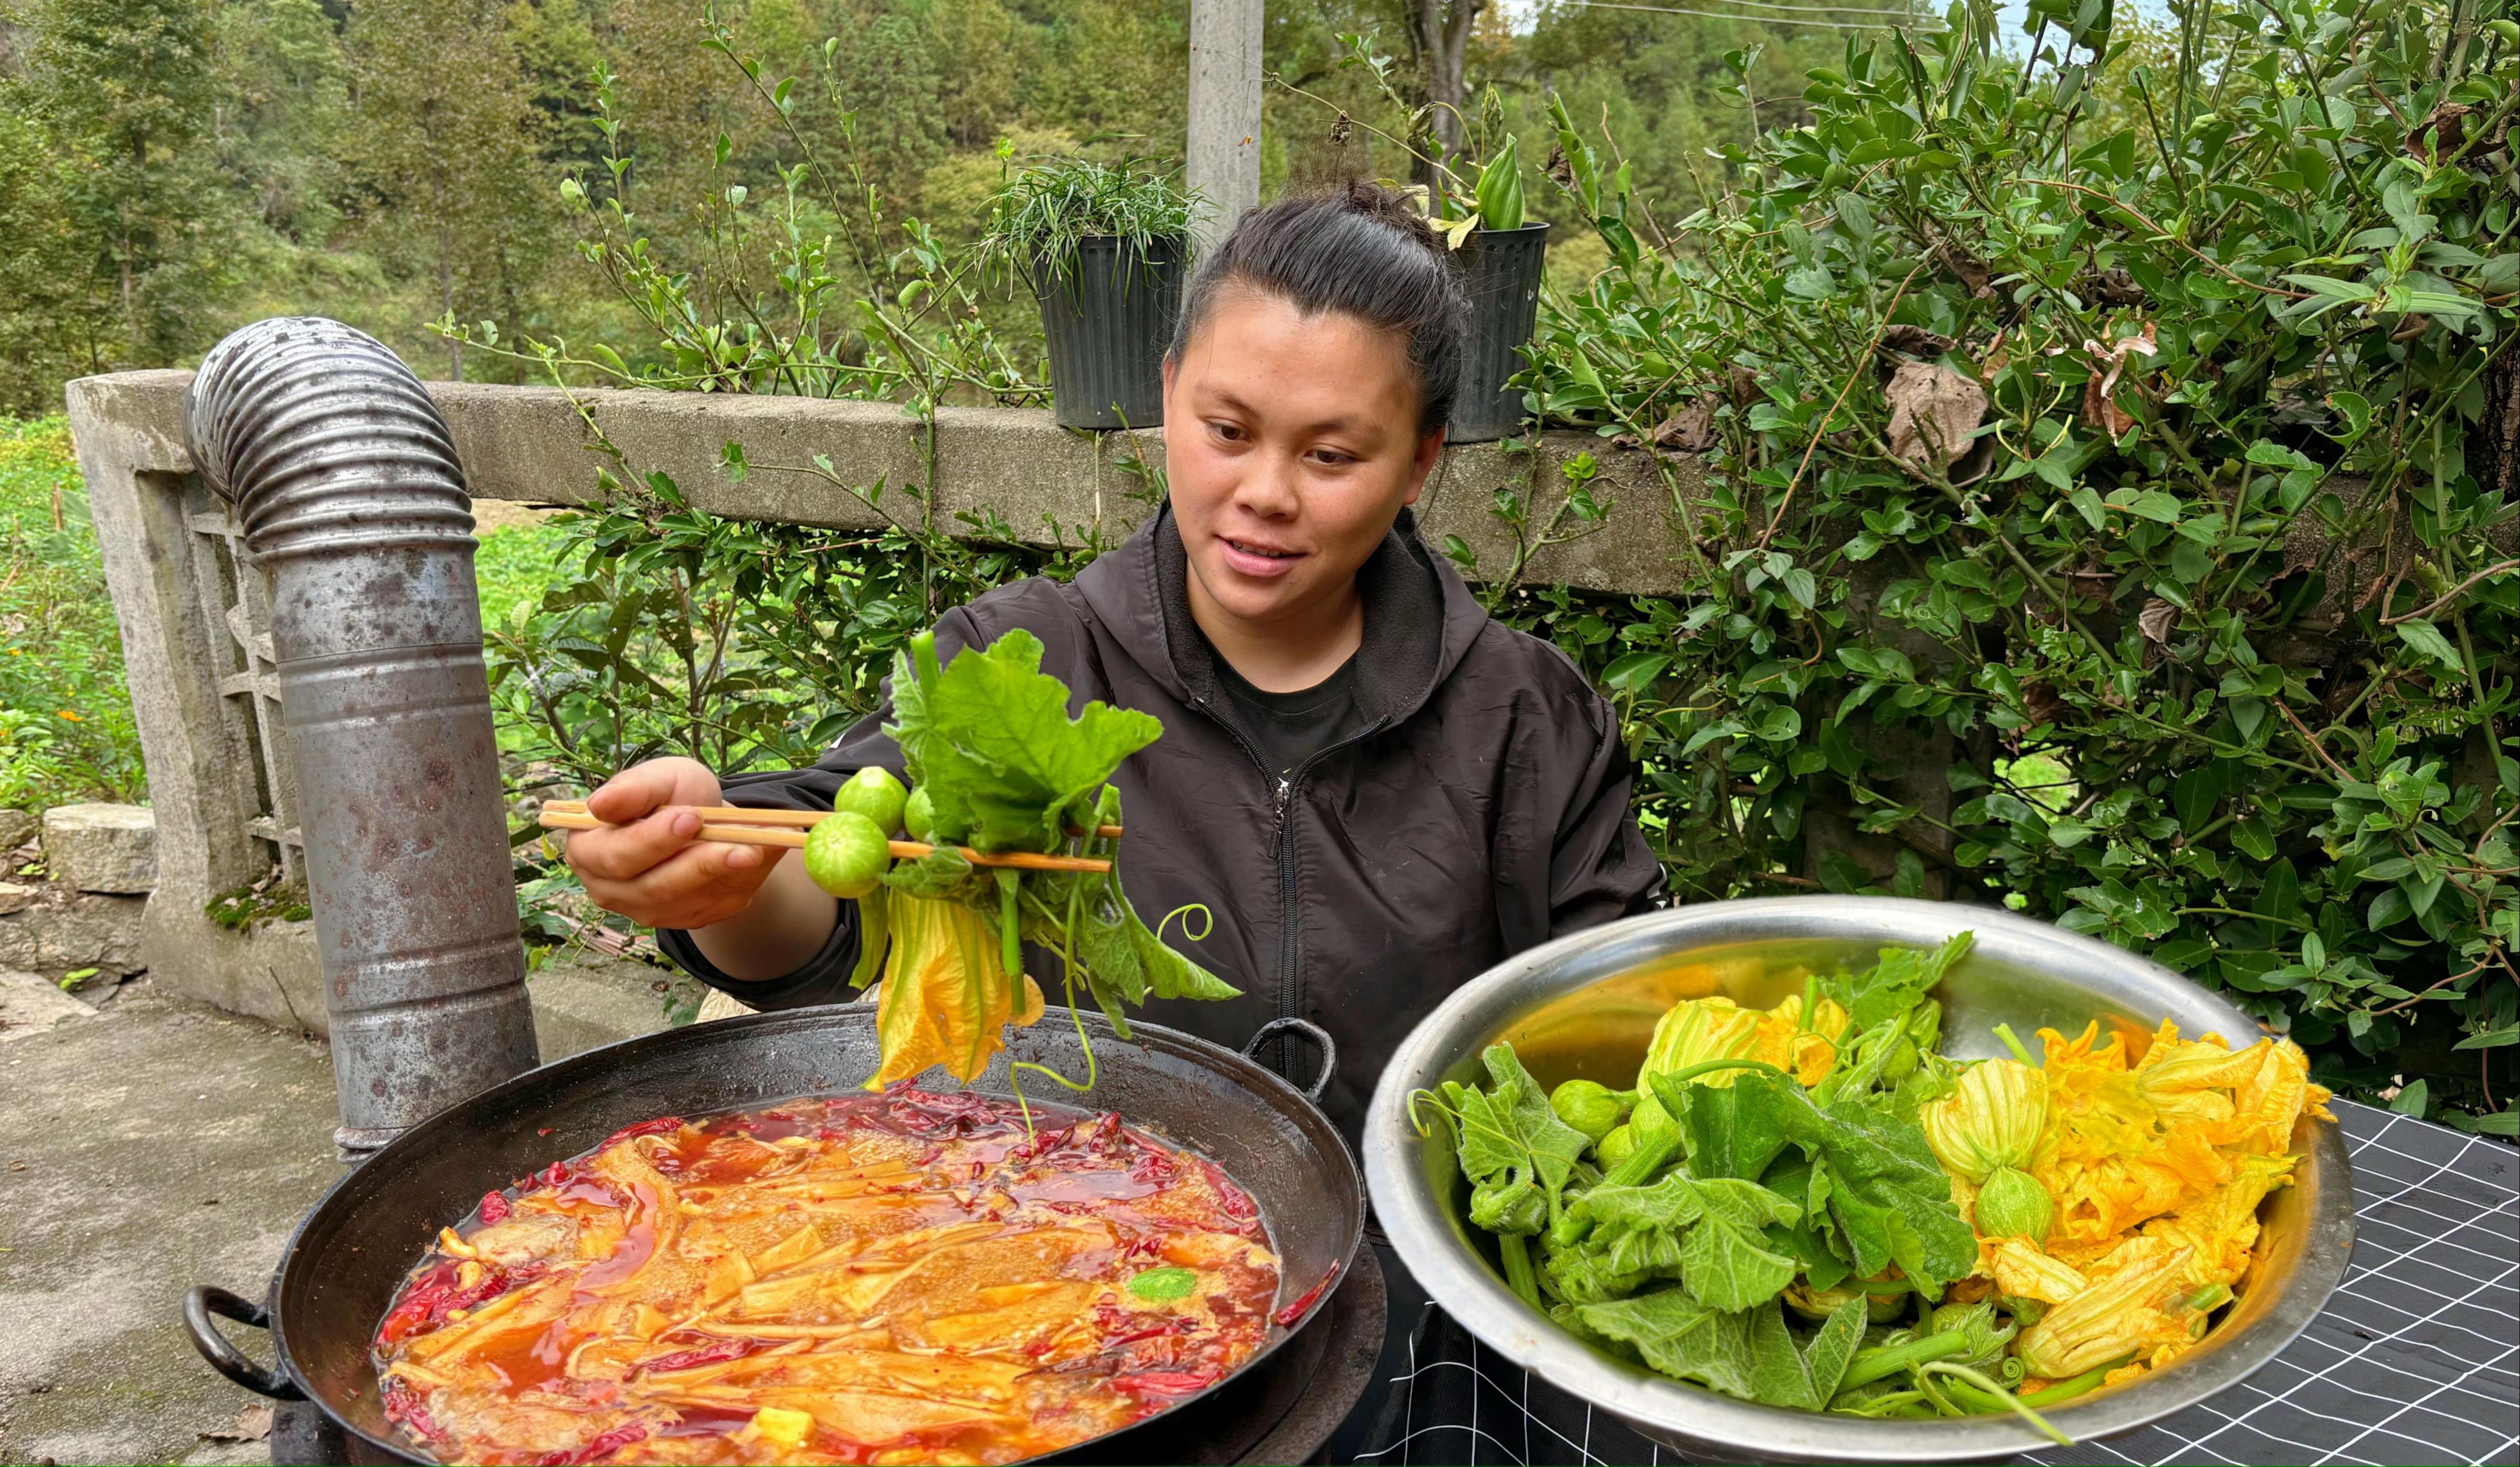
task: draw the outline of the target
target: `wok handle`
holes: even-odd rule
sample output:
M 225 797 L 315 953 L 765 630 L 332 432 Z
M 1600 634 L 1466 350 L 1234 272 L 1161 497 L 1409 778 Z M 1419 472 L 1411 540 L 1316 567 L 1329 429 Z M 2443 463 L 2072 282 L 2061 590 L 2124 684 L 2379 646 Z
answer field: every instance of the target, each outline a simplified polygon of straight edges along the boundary
M 212 1314 L 257 1328 L 269 1329 L 268 1313 L 262 1306 L 216 1286 L 195 1285 L 188 1291 L 184 1306 L 185 1322 L 196 1349 L 210 1365 L 235 1384 L 277 1400 L 304 1399 L 303 1394 L 276 1366 L 265 1370 L 225 1338 L 212 1322 Z
M 1311 1040 L 1321 1051 L 1322 1061 L 1319 1075 L 1305 1090 L 1306 1098 L 1319 1103 L 1336 1072 L 1337 1047 L 1326 1030 L 1308 1020 L 1290 1017 L 1272 1021 L 1259 1029 L 1241 1048 L 1242 1056 L 1257 1060 L 1257 1052 L 1264 1043 L 1282 1033 L 1292 1032 Z

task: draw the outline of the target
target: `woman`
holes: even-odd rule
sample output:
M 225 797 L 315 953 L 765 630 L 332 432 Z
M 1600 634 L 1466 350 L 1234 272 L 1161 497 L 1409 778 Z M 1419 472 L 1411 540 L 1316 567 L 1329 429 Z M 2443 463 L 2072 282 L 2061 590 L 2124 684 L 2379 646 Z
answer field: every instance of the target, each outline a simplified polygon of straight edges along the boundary
M 1128 897 L 1144 913 L 1204 902 L 1214 929 L 1186 951 L 1243 991 L 1231 1002 L 1150 1002 L 1148 1018 L 1234 1047 L 1276 1017 L 1307 1017 L 1334 1036 L 1341 1059 L 1323 1104 L 1353 1142 L 1381 1067 L 1410 1029 L 1458 985 L 1519 949 L 1648 906 L 1662 878 L 1629 812 L 1630 774 L 1613 711 L 1554 647 L 1491 620 L 1452 569 L 1420 545 L 1408 513 L 1440 456 L 1463 348 L 1464 305 L 1442 242 L 1390 192 L 1363 184 L 1253 209 L 1196 271 L 1165 365 L 1168 504 L 1130 539 L 1064 585 L 1040 578 L 993 590 L 936 623 L 940 659 L 1022 626 L 1045 643 L 1042 666 L 1086 698 L 1153 713 L 1165 735 L 1121 766 Z M 820 810 L 854 769 L 902 763 L 878 711 L 807 769 L 718 778 L 694 759 L 660 758 L 625 771 L 590 797 L 592 812 L 618 827 L 572 838 L 567 856 L 597 902 L 657 930 L 663 949 L 703 981 L 762 1009 L 845 1000 L 858 943 L 854 904 L 826 895 L 775 850 L 696 841 L 696 806 L 720 802 Z M 1405 1363 L 1421 1313 L 1405 1274 L 1387 1267 L 1396 1308 L 1391 1358 Z M 1299 1076 L 1316 1060 L 1282 1057 Z

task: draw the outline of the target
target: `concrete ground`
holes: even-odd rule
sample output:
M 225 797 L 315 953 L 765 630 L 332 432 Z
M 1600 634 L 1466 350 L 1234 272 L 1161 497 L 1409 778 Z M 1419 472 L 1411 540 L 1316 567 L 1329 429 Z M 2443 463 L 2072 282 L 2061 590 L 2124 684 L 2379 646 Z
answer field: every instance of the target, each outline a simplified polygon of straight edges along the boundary
M 259 1400 L 211 1372 L 189 1344 L 179 1316 L 184 1290 L 196 1282 L 216 1283 L 259 1299 L 293 1222 L 341 1173 L 331 1143 L 335 1089 L 323 1045 L 245 1020 L 180 1007 L 150 994 L 143 980 L 104 1012 L 64 1017 L 54 1028 L 0 1034 L 0 1462 L 267 1461 L 267 1447 L 249 1438 L 260 1420 L 240 1415 Z M 241 1336 L 249 1352 L 267 1344 L 249 1330 Z
M 181 1300 L 191 1284 L 209 1283 L 260 1300 L 294 1222 L 342 1173 L 331 1141 L 336 1095 L 323 1041 L 170 1000 L 145 977 L 123 984 L 98 1008 L 71 999 L 35 975 L 0 973 L 0 1463 L 237 1463 L 269 1461 L 261 1400 L 219 1377 L 194 1352 L 181 1321 Z M 643 969 L 631 977 L 554 966 L 529 982 L 545 1060 L 662 1027 L 661 1009 Z M 269 1360 L 267 1337 L 238 1326 L 230 1334 L 253 1357 Z

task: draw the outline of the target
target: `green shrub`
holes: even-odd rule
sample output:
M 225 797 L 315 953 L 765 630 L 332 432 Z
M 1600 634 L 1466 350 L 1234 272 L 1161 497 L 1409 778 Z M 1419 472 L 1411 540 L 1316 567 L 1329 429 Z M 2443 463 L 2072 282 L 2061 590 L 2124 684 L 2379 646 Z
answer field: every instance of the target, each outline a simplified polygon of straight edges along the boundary
M 2199 4 L 2132 59 L 2092 5 L 2078 29 L 2035 5 L 2043 48 L 2030 69 L 2000 53 L 1967 6 L 1937 36 L 1855 44 L 1804 93 L 1809 120 L 1730 159 L 1743 183 L 1665 232 L 1561 115 L 1557 178 L 1598 228 L 1615 265 L 1582 297 L 1550 304 L 1530 388 L 1545 415 L 1712 452 L 1712 502 L 1675 507 L 1711 559 L 1703 599 L 1650 605 L 1605 639 L 1648 774 L 1643 806 L 1684 894 L 1720 897 L 1801 883 L 1996 899 L 2154 955 L 2309 1046 L 2324 1078 L 2366 1093 L 2403 1075 L 2454 1123 L 2511 1135 L 2511 1060 L 2520 1037 L 2520 766 L 2510 726 L 2520 609 L 2510 452 L 2515 382 L 2505 356 L 2520 281 L 2510 127 L 2520 65 L 2508 27 L 2478 29 L 2472 8 L 2277 0 L 2251 11 Z M 2089 89 L 2096 69 L 2125 80 L 2107 99 Z

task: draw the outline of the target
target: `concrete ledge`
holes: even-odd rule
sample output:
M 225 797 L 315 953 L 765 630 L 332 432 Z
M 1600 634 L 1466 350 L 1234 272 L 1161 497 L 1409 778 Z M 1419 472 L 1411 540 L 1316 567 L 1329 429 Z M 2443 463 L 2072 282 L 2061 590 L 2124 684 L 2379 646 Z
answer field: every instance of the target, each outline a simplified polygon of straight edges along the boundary
M 322 1037 L 330 1036 L 322 974 L 312 922 L 266 922 L 239 932 L 212 927 L 197 913 L 174 911 L 161 899 L 152 899 L 143 918 L 142 951 L 157 987 L 168 996 L 253 1018 L 286 1030 Z M 636 961 L 572 949 L 530 975 L 526 985 L 543 1063 L 668 1027 L 668 1000 L 689 1011 L 697 1007 L 699 992 L 691 980 Z
M 729 518 L 874 529 L 883 519 L 856 496 L 810 472 L 819 454 L 847 484 L 885 485 L 884 508 L 915 523 L 931 446 L 937 470 L 932 524 L 963 539 L 975 534 L 958 516 L 994 514 L 1017 539 L 1036 544 L 1074 543 L 1091 527 L 1117 540 L 1148 513 L 1164 456 L 1157 431 L 1097 435 L 1061 429 L 1042 409 L 943 408 L 930 444 L 924 426 L 892 403 L 592 389 L 572 394 L 640 475 L 662 471 L 699 507 Z M 1458 535 L 1477 557 L 1476 579 L 1508 575 L 1518 556 L 1512 535 L 1492 511 L 1500 490 L 1530 497 L 1529 523 L 1543 526 L 1565 500 L 1561 468 L 1578 453 L 1591 452 L 1601 469 L 1595 492 L 1612 507 L 1598 530 L 1532 555 L 1521 578 L 1613 592 L 1673 595 L 1687 587 L 1698 553 L 1680 523 L 1703 497 L 1702 472 L 1696 458 L 1615 448 L 1592 434 L 1547 433 L 1538 438 L 1452 447 L 1420 507 L 1421 531 L 1432 546 Z M 428 388 L 448 421 L 475 498 L 570 505 L 591 499 L 603 465 L 569 393 L 555 388 L 431 383 Z M 74 423 L 115 422 L 143 471 L 189 472 L 181 406 L 190 372 L 161 370 L 78 379 L 67 388 Z M 739 483 L 720 471 L 728 441 L 741 442 L 752 472 Z

